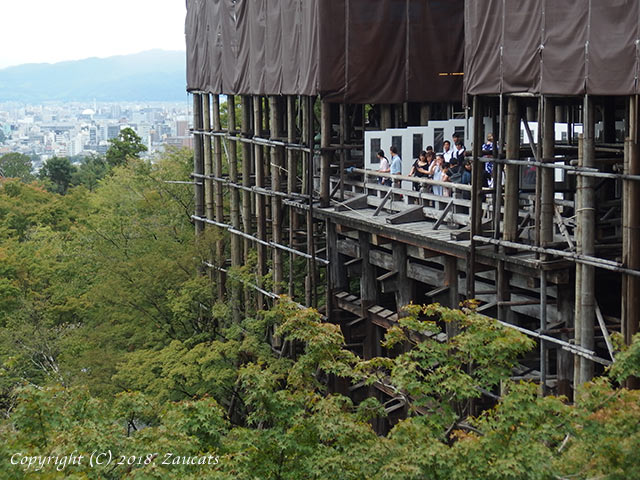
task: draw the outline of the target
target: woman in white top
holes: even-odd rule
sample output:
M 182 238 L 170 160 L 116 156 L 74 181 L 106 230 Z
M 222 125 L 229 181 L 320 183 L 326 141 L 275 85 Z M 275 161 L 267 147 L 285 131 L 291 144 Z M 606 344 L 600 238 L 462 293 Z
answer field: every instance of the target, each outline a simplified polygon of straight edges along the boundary
M 383 173 L 390 173 L 390 165 L 389 161 L 385 156 L 383 150 L 378 150 L 377 155 L 380 165 L 378 172 Z M 384 177 L 379 177 L 378 182 L 383 185 L 391 186 L 392 182 L 390 178 Z
M 430 171 L 430 175 L 432 175 L 433 180 L 444 182 L 448 180 L 447 176 L 444 172 L 444 156 L 441 154 L 437 154 L 435 160 L 432 164 Z M 433 194 L 443 196 L 443 187 L 439 185 L 433 185 Z

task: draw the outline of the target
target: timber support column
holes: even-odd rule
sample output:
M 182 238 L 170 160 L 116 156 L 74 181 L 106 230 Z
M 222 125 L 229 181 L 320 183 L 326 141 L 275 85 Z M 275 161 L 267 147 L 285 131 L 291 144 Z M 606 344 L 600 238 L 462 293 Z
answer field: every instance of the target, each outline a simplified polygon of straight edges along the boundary
M 241 229 L 240 210 L 240 197 L 238 188 L 234 186 L 230 188 L 231 201 L 230 214 L 232 227 L 238 231 Z M 234 185 L 238 185 L 237 140 L 231 140 L 229 148 L 229 174 L 230 180 Z M 232 286 L 231 297 L 231 302 L 233 318 L 236 323 L 240 323 L 241 317 L 240 311 L 241 305 L 241 288 L 235 281 Z M 233 233 L 230 240 L 231 246 L 231 267 L 240 267 L 242 263 L 242 248 L 240 237 Z M 235 137 L 237 128 L 236 124 L 235 97 L 231 95 L 227 96 L 228 114 L 228 132 Z
M 212 145 L 211 136 L 211 117 L 210 96 L 207 94 L 203 94 L 203 131 L 206 133 L 202 136 L 203 142 L 204 176 L 207 178 L 203 179 L 204 186 L 205 206 L 206 218 L 210 220 L 214 220 L 214 196 L 213 189 L 214 181 L 211 177 L 213 173 Z
M 203 136 L 200 134 L 194 134 L 194 194 L 195 216 L 200 218 L 204 217 L 204 180 L 201 175 L 204 175 L 204 156 Z M 193 127 L 195 131 L 201 132 L 203 127 L 202 94 L 193 94 Z M 204 222 L 197 220 L 195 222 L 195 232 L 197 237 L 204 231 Z
M 594 349 L 595 296 L 595 266 L 582 264 L 581 294 L 580 298 L 581 304 L 581 346 L 590 350 Z M 595 181 L 594 177 L 584 176 L 582 180 L 582 200 L 580 208 L 579 222 L 583 225 L 581 231 L 582 245 L 582 255 L 589 256 L 595 256 L 595 193 L 594 189 Z M 584 142 L 583 161 L 581 167 L 594 168 L 595 164 L 594 130 L 595 126 L 594 118 L 595 108 L 593 101 L 589 96 L 585 96 L 584 107 Z M 590 381 L 594 375 L 594 362 L 583 358 L 580 367 L 580 384 Z
M 247 141 L 243 141 L 242 144 L 242 184 L 244 188 L 242 191 L 242 210 L 243 232 L 249 235 L 252 233 L 251 198 L 251 192 L 248 190 L 251 186 L 252 158 L 252 151 L 251 144 Z M 252 108 L 252 98 L 246 95 L 242 97 L 242 137 L 247 140 L 252 136 L 252 124 L 251 120 Z M 248 238 L 244 238 L 243 260 L 245 264 L 248 262 L 249 253 L 251 249 L 251 242 Z
M 413 299 L 413 289 L 414 285 L 412 280 L 408 278 L 407 273 L 408 267 L 407 262 L 408 258 L 407 253 L 407 245 L 403 243 L 394 243 L 392 254 L 394 266 L 397 270 L 395 298 L 396 300 L 396 309 L 399 315 L 400 316 L 404 316 L 403 307 L 411 303 Z
M 573 379 L 573 368 L 574 366 L 572 353 L 557 347 L 557 396 L 564 396 L 571 401 L 572 399 L 572 390 L 571 386 Z M 573 327 L 574 293 L 570 285 L 563 284 L 557 286 L 558 290 L 557 299 L 559 312 L 562 318 L 566 319 L 567 323 L 566 325 L 567 331 Z M 569 343 L 569 333 L 562 332 L 560 339 Z
M 392 128 L 392 108 L 391 104 L 382 104 L 381 107 L 381 129 L 384 130 Z M 388 146 L 385 148 L 383 145 L 383 150 L 388 151 Z
M 321 104 L 321 171 L 320 194 L 320 207 L 325 208 L 329 206 L 330 202 L 330 176 L 331 160 L 332 154 L 330 150 L 332 133 L 331 130 L 331 106 L 328 102 L 322 101 Z
M 316 278 L 315 250 L 314 237 L 313 213 L 314 193 L 314 130 L 314 111 L 315 97 L 305 97 L 303 113 L 303 122 L 305 127 L 304 131 L 306 135 L 306 145 L 309 150 L 307 156 L 306 166 L 305 168 L 306 174 L 305 178 L 306 182 L 305 186 L 308 197 L 308 207 L 306 219 L 307 253 L 311 256 L 307 260 L 307 275 L 305 279 L 305 301 L 307 306 L 317 306 Z
M 214 220 L 214 195 L 213 190 L 215 181 L 211 178 L 213 174 L 212 144 L 211 137 L 211 117 L 210 94 L 202 94 L 203 106 L 202 114 L 203 130 L 205 132 L 202 136 L 203 144 L 203 151 L 204 173 L 205 178 L 201 179 L 203 183 L 205 208 L 205 215 L 208 220 Z M 208 269 L 208 278 L 218 286 L 221 274 L 218 270 Z M 216 259 L 211 256 L 208 259 L 209 263 L 215 264 Z M 206 229 L 212 227 L 212 225 L 207 225 Z
M 329 264 L 328 267 L 328 281 L 326 298 L 327 306 L 327 316 L 330 321 L 335 323 L 334 312 L 338 312 L 338 308 L 334 308 L 334 293 L 347 290 L 348 286 L 348 277 L 343 256 L 338 251 L 337 244 L 338 240 L 337 225 L 329 220 L 326 220 L 326 227 L 327 240 Z
M 506 165 L 505 170 L 505 189 L 503 237 L 505 241 L 517 242 L 518 219 L 519 203 L 519 167 L 516 165 Z M 520 115 L 518 99 L 514 97 L 508 97 L 508 104 L 506 138 L 506 155 L 508 160 L 515 160 L 519 159 L 520 145 Z
M 290 148 L 287 152 L 287 193 L 290 195 L 297 192 L 298 164 L 298 153 Z M 291 144 L 296 143 L 297 138 L 296 125 L 296 100 L 294 96 L 287 96 L 287 141 Z M 295 208 L 289 206 L 289 247 L 296 248 L 294 244 L 297 236 L 296 232 L 298 228 L 298 216 Z M 294 270 L 295 258 L 293 253 L 289 254 L 289 283 L 288 294 L 292 299 L 295 297 L 294 276 Z
M 213 143 L 213 174 L 216 178 L 214 180 L 214 192 L 215 220 L 220 223 L 225 223 L 224 215 L 223 188 L 220 179 L 222 176 L 222 153 L 221 136 L 215 135 Z M 213 113 L 213 128 L 216 133 L 221 132 L 222 128 L 221 126 L 220 113 L 219 95 L 212 95 Z M 216 278 L 217 281 L 218 299 L 224 299 L 226 277 L 223 271 L 218 271 Z M 224 241 L 221 239 L 216 241 L 216 260 L 221 265 L 225 265 L 226 256 L 224 250 Z
M 583 317 L 581 313 L 582 309 L 581 297 L 582 285 L 582 267 L 580 263 L 575 263 L 575 291 L 574 322 L 574 343 L 581 346 L 581 337 Z M 576 183 L 575 212 L 577 223 L 574 235 L 576 242 L 576 255 L 582 255 L 582 242 L 583 240 L 582 233 L 583 226 L 581 220 L 583 191 L 582 186 L 583 176 L 577 174 Z M 581 384 L 580 377 L 582 357 L 578 355 L 574 355 L 574 388 Z M 580 167 L 583 163 L 584 149 L 584 134 L 578 134 L 578 164 Z
M 449 289 L 449 308 L 454 309 L 459 309 L 460 306 L 459 293 L 458 266 L 457 257 L 446 255 L 448 256 L 444 256 L 444 264 L 445 284 Z M 446 325 L 446 333 L 449 340 L 458 334 L 459 328 L 457 324 L 449 321 Z
M 540 203 L 540 246 L 548 246 L 554 241 L 554 179 L 555 169 L 540 167 L 541 194 Z M 542 119 L 541 131 L 542 137 L 542 151 L 541 162 L 552 164 L 554 159 L 555 129 L 555 107 L 549 97 L 543 97 L 540 104 L 543 111 L 541 115 Z M 547 279 L 544 271 L 540 269 L 540 332 L 547 331 Z M 547 369 L 548 345 L 540 339 L 540 351 L 541 393 L 545 396 L 547 387 Z M 545 255 L 541 258 L 545 260 L 547 256 Z
M 540 238 L 542 246 L 547 246 L 554 241 L 554 169 L 550 168 L 541 168 L 541 179 L 542 183 L 541 192 L 541 219 Z M 554 149 L 555 139 L 555 108 L 552 101 L 548 97 L 544 97 L 544 112 L 542 128 L 543 139 L 542 146 L 542 163 L 553 163 L 555 153 Z
M 431 118 L 431 104 L 427 103 L 422 103 L 420 106 L 420 125 L 423 126 L 427 126 L 429 121 Z
M 361 231 L 358 232 L 361 260 L 361 274 L 360 283 L 361 305 L 362 309 L 361 314 L 366 323 L 366 335 L 364 349 L 364 355 L 366 360 L 378 355 L 381 350 L 380 341 L 381 338 L 378 327 L 371 321 L 368 310 L 371 306 L 376 304 L 377 298 L 377 287 L 375 266 L 370 263 L 371 238 L 369 233 Z
M 482 110 L 481 98 L 477 95 L 473 97 L 473 126 L 474 130 L 473 134 L 472 157 L 472 183 L 470 219 L 471 241 L 469 259 L 466 272 L 467 280 L 466 295 L 468 300 L 475 298 L 475 286 L 476 254 L 477 242 L 473 239 L 477 235 L 482 235 L 482 173 L 484 170 L 484 165 L 479 162 L 480 151 L 482 140 L 481 124 Z
M 622 253 L 627 257 L 626 267 L 635 270 L 640 270 L 640 185 L 638 181 L 626 180 L 628 185 L 624 190 L 628 197 L 628 201 L 624 203 L 628 206 L 627 223 L 627 228 L 624 234 L 628 239 L 624 243 L 628 251 Z M 640 277 L 626 274 L 626 317 L 623 321 L 623 332 L 626 345 L 630 344 L 634 335 L 639 332 L 640 312 Z M 630 139 L 628 143 L 628 174 L 633 175 L 640 175 L 640 134 L 638 96 L 632 96 L 630 103 Z M 627 388 L 640 388 L 640 379 L 633 377 L 627 380 Z
M 281 171 L 283 168 L 284 154 L 283 147 L 279 146 L 271 146 L 271 190 L 277 193 L 281 192 Z M 273 96 L 269 96 L 270 112 L 270 139 L 276 141 L 282 141 L 281 120 L 281 109 L 280 98 Z M 275 194 L 272 198 L 272 234 L 273 240 L 277 245 L 282 245 L 282 229 L 283 225 L 282 206 L 282 198 Z M 278 248 L 272 248 L 273 268 L 273 292 L 279 295 L 282 291 L 283 275 L 283 268 L 282 251 Z
M 264 193 L 256 192 L 255 196 L 257 227 L 257 235 L 259 240 L 266 243 L 266 205 Z M 262 190 L 265 186 L 264 177 L 263 152 L 263 147 L 258 144 L 254 144 L 255 176 L 255 186 Z M 257 243 L 257 284 L 261 289 L 263 286 L 263 280 L 266 273 L 266 248 L 264 243 Z M 253 100 L 254 122 L 254 136 L 261 137 L 263 120 L 262 117 L 262 98 L 256 95 Z M 263 294 L 258 293 L 258 310 L 262 310 L 265 307 Z

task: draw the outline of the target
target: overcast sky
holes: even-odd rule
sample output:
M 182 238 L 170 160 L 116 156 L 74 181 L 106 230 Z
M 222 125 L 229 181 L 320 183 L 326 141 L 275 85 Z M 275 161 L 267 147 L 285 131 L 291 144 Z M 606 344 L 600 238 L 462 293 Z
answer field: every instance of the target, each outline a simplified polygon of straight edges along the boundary
M 26 63 L 53 63 L 61 61 L 135 53 L 150 49 L 185 50 L 184 25 L 186 11 L 185 0 L 2 0 L 0 30 L 0 68 Z

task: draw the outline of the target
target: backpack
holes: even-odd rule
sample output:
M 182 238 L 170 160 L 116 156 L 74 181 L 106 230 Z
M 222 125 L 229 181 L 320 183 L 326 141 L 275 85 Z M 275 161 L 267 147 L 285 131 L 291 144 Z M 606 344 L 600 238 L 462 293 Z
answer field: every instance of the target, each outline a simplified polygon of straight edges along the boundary
M 452 183 L 460 183 L 462 179 L 462 172 L 458 171 L 457 171 L 450 176 L 449 179 Z

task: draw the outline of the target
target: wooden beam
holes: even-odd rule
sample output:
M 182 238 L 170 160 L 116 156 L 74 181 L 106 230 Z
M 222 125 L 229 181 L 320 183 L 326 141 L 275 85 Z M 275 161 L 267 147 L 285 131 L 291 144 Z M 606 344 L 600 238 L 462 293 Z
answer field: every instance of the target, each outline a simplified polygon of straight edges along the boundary
M 433 227 L 433 230 L 438 230 L 451 210 L 452 210 L 454 204 L 454 200 L 450 200 L 442 211 L 442 215 L 438 218 Z
M 385 205 L 391 197 L 393 193 L 393 189 L 391 188 L 390 188 L 381 202 L 376 209 L 373 215 L 373 216 L 377 216 L 381 211 L 384 207 Z
M 390 216 L 386 218 L 386 222 L 390 224 L 399 224 L 423 221 L 425 217 L 422 206 L 414 206 L 414 207 L 401 211 Z
M 367 195 L 359 195 L 361 196 L 354 197 L 339 204 L 334 207 L 335 211 L 337 212 L 353 210 L 368 208 Z

